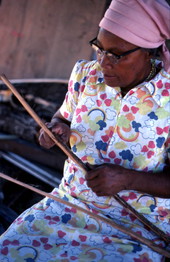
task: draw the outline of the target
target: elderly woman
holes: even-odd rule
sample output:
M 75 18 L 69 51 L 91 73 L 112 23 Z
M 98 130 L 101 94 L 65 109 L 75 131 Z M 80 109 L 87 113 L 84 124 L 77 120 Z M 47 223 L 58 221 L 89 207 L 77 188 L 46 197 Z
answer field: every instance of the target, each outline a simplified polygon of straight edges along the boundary
M 64 175 L 59 189 L 55 188 L 52 194 L 100 215 L 111 219 L 117 223 L 150 240 L 165 247 L 165 243 L 156 235 L 147 229 L 143 224 L 120 205 L 113 197 L 117 193 L 135 209 L 168 235 L 170 231 L 170 181 L 168 156 L 170 149 L 169 125 L 170 121 L 170 75 L 169 54 L 164 41 L 170 37 L 170 16 L 170 9 L 166 1 L 150 0 L 113 0 L 100 23 L 100 29 L 97 37 L 89 43 L 96 52 L 97 60 L 89 62 L 82 60 L 76 63 L 70 78 L 68 92 L 61 107 L 47 125 L 54 133 L 59 134 L 65 143 L 69 141 L 73 152 L 83 161 L 94 168 L 85 174 L 72 160 L 68 159 L 65 164 Z M 73 208 L 69 208 L 49 198 L 45 198 L 39 203 L 24 212 L 1 237 L 0 244 L 1 250 L 0 256 L 2 262 L 58 262 L 80 261 L 143 262 L 163 262 L 163 256 L 125 234 L 103 222 L 96 220 L 88 215 Z M 54 144 L 42 129 L 40 135 L 40 144 L 48 149 Z M 155 55 L 158 50 L 161 61 L 155 60 Z

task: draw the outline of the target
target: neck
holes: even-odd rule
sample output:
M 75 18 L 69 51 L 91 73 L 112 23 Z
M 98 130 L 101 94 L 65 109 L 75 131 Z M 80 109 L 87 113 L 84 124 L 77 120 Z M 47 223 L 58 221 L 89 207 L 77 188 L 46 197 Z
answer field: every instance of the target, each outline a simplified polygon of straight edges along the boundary
M 145 74 L 140 81 L 137 82 L 137 81 L 133 83 L 130 84 L 132 85 L 125 87 L 127 88 L 123 88 L 122 87 L 121 92 L 123 98 L 131 89 L 140 84 L 144 82 L 148 82 L 149 81 L 158 73 L 159 69 L 156 68 L 155 61 L 151 62 L 149 69 L 148 68 Z
M 148 75 L 144 81 L 148 82 L 149 81 L 155 76 L 157 71 L 155 63 L 155 61 L 152 61 L 151 63 L 151 67 L 150 71 Z

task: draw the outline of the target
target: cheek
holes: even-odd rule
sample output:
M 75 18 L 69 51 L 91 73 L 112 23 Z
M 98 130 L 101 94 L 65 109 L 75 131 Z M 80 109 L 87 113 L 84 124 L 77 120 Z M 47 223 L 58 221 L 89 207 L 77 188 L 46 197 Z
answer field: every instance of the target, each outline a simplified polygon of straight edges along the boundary
M 125 86 L 130 82 L 131 82 L 132 77 L 133 79 L 132 73 L 134 73 L 130 70 L 128 70 L 121 68 L 121 70 L 115 69 L 113 72 L 115 76 L 114 78 L 109 78 L 111 79 L 105 78 L 105 82 L 108 86 L 113 87 L 118 87 L 118 86 L 120 87 Z
M 127 60 L 124 60 L 122 64 L 116 64 L 112 70 L 113 75 L 117 76 L 113 79 L 107 80 L 109 79 L 105 79 L 106 84 L 112 87 L 120 86 L 121 87 L 125 87 L 136 82 L 138 82 L 138 79 L 141 79 L 143 73 L 146 66 L 146 61 L 140 57 L 140 59 L 139 60 L 139 56 L 137 60 L 136 58 L 132 60 L 132 59 L 127 58 Z
M 134 78 L 136 74 L 136 68 L 134 64 L 129 64 L 131 65 L 123 66 L 122 66 L 118 72 L 118 78 L 121 84 L 123 84 L 123 85 L 132 81 Z
M 119 79 L 122 84 L 128 84 L 132 82 L 139 77 L 142 71 L 143 65 L 143 64 L 138 61 L 137 63 L 128 63 L 125 65 L 120 67 L 120 71 L 119 69 L 118 74 Z

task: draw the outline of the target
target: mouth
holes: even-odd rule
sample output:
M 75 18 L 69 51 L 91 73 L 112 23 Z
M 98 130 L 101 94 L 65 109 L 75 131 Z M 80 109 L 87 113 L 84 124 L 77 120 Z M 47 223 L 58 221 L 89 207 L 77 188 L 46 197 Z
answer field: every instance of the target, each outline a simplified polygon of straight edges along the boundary
M 104 79 L 108 80 L 107 79 L 109 80 L 114 79 L 117 77 L 115 75 L 104 74 L 103 73 Z

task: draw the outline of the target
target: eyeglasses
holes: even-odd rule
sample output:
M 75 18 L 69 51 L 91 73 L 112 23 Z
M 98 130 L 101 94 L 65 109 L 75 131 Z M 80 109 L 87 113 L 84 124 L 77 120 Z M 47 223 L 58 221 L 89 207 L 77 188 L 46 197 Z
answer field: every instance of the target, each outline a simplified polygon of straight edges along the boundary
M 95 50 L 97 56 L 97 60 L 100 61 L 104 55 L 106 55 L 112 63 L 117 64 L 121 58 L 138 50 L 142 48 L 141 47 L 137 47 L 128 51 L 125 52 L 120 55 L 118 55 L 112 52 L 104 50 L 104 49 L 100 47 L 95 43 L 97 39 L 97 37 L 93 39 L 88 43 L 92 46 L 91 47 Z

